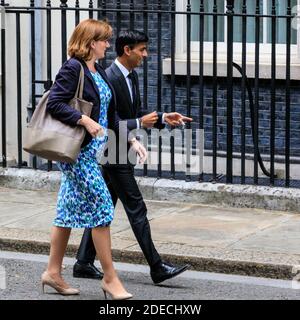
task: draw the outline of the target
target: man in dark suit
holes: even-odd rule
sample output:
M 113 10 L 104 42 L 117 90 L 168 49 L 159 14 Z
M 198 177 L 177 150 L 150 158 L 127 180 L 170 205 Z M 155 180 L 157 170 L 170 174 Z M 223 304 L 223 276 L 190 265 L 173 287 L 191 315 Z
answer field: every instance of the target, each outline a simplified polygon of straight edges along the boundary
M 120 118 L 127 120 L 127 126 L 129 130 L 143 128 L 150 128 L 155 127 L 159 129 L 164 128 L 165 123 L 174 126 L 193 120 L 178 113 L 160 113 L 155 111 L 151 113 L 141 110 L 141 102 L 138 81 L 138 76 L 134 68 L 138 67 L 147 56 L 147 48 L 148 38 L 144 33 L 136 31 L 122 31 L 116 40 L 116 46 L 117 58 L 106 71 L 109 80 L 114 88 L 116 95 L 116 109 Z M 134 165 L 127 160 L 127 153 L 125 164 L 118 162 L 121 155 L 117 154 L 117 163 L 107 163 L 102 166 L 103 174 L 111 194 L 114 204 L 120 199 L 123 205 L 136 238 L 150 267 L 150 274 L 154 283 L 159 283 L 175 276 L 181 273 L 187 269 L 190 265 L 177 266 L 162 260 L 160 256 L 156 250 L 151 237 L 151 232 L 149 222 L 147 218 L 147 209 L 141 193 L 134 177 Z M 77 260 L 73 270 L 73 276 L 78 277 L 101 278 L 102 273 L 93 265 L 96 253 L 92 240 L 90 229 L 86 229 L 83 236 L 77 256 Z M 127 150 L 131 147 L 134 151 L 138 153 L 143 162 L 146 157 L 146 151 L 142 144 L 136 139 L 132 138 L 128 143 Z M 119 150 L 119 140 L 117 137 L 117 145 L 116 150 Z

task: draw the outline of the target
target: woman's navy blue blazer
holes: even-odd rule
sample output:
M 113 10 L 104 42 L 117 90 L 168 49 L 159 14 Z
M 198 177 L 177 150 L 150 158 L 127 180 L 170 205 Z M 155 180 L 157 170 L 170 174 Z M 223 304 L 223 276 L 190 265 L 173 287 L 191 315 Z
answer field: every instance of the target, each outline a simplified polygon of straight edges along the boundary
M 100 99 L 99 90 L 85 62 L 75 58 L 71 58 L 65 62 L 59 71 L 50 92 L 47 104 L 47 111 L 55 118 L 71 126 L 76 126 L 82 114 L 67 104 L 75 95 L 79 79 L 80 71 L 80 63 L 83 65 L 85 77 L 84 82 L 83 99 L 94 104 L 92 110 L 90 117 L 95 121 L 98 122 L 100 113 Z M 116 102 L 114 90 L 108 79 L 104 70 L 100 65 L 96 63 L 95 66 L 97 70 L 109 86 L 112 92 L 112 98 L 108 110 L 108 128 L 118 132 L 120 119 L 115 109 Z M 91 141 L 92 137 L 87 131 L 81 147 L 85 146 Z

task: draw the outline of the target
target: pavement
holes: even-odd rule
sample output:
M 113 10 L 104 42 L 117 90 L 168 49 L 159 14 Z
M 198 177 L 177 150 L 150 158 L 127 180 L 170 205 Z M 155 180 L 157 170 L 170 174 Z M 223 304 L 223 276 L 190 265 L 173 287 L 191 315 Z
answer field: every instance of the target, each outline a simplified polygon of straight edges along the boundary
M 284 211 L 276 211 L 246 208 L 233 208 L 182 202 L 146 200 L 153 239 L 158 250 L 164 259 L 180 264 L 189 262 L 192 270 L 244 275 L 281 279 L 293 279 L 300 270 L 300 214 Z M 43 190 L 23 190 L 4 187 L 0 187 L 0 250 L 45 254 L 49 254 L 49 246 L 51 225 L 56 213 L 56 199 L 57 193 Z M 122 205 L 118 203 L 111 229 L 113 256 L 115 261 L 146 264 L 140 249 L 132 232 Z M 83 230 L 73 228 L 66 255 L 70 257 L 74 257 L 80 242 Z

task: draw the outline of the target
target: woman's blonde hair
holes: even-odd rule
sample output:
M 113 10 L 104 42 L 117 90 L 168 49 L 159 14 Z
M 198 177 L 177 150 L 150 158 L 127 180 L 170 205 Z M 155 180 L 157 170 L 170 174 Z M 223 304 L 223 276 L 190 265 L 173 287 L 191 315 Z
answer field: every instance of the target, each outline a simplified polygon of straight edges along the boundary
M 108 22 L 101 20 L 87 19 L 82 21 L 77 25 L 70 38 L 68 45 L 68 54 L 71 58 L 75 57 L 86 61 L 92 59 L 91 46 L 92 41 L 97 41 L 101 40 L 104 41 L 110 39 L 112 36 L 112 28 Z

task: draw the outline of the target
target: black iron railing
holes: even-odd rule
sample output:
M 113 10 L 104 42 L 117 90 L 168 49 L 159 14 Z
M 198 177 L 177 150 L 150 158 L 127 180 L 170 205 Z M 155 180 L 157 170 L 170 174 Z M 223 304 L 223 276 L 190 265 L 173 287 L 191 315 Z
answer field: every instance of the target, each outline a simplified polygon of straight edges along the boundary
M 67 59 L 67 37 L 70 26 L 68 17 L 73 16 L 75 26 L 83 17 L 98 18 L 108 17 L 116 33 L 125 28 L 136 28 L 150 34 L 152 58 L 144 62 L 141 74 L 141 85 L 144 107 L 151 110 L 154 103 L 157 111 L 179 111 L 195 118 L 195 122 L 186 128 L 206 129 L 205 101 L 211 98 L 211 129 L 211 139 L 206 148 L 211 150 L 212 168 L 210 172 L 199 171 L 197 177 L 198 181 L 223 181 L 227 183 L 247 183 L 291 186 L 290 174 L 291 156 L 291 64 L 292 30 L 292 0 L 286 0 L 285 14 L 279 14 L 274 0 L 268 1 L 271 5 L 271 12 L 261 12 L 261 1 L 255 0 L 255 12 L 249 12 L 246 0 L 240 1 L 242 10 L 235 11 L 236 0 L 226 0 L 222 13 L 219 6 L 222 1 L 185 0 L 185 10 L 178 10 L 178 1 L 173 0 L 151 1 L 142 0 L 112 1 L 89 1 L 86 7 L 80 6 L 80 1 L 76 1 L 72 8 L 68 1 L 54 1 L 47 0 L 45 7 L 36 5 L 38 1 L 29 1 L 27 6 L 11 6 L 8 1 L 1 1 L 2 13 L 1 44 L 1 76 L 2 82 L 1 103 L 1 116 L 2 166 L 7 167 L 7 122 L 11 109 L 16 106 L 17 114 L 17 167 L 24 167 L 24 154 L 22 150 L 22 129 L 25 125 L 22 121 L 22 92 L 28 84 L 22 83 L 21 46 L 21 37 L 27 37 L 30 43 L 31 79 L 30 98 L 33 113 L 40 94 L 36 90 L 37 84 L 44 84 L 46 90 L 53 83 L 53 47 L 57 48 L 55 55 L 61 54 L 61 63 Z M 277 153 L 276 143 L 277 135 L 276 121 L 277 87 L 277 38 L 279 21 L 286 27 L 285 48 L 285 76 L 280 83 L 281 88 L 285 93 L 285 106 L 284 153 Z M 267 81 L 260 78 L 261 64 L 261 28 L 264 19 L 270 20 L 270 76 Z M 260 131 L 261 82 L 265 91 L 269 90 L 270 97 L 268 138 L 269 142 L 264 148 L 264 158 L 261 154 Z M 11 14 L 15 16 L 15 34 L 17 75 L 10 75 L 6 52 L 8 44 L 11 45 L 11 39 L 7 39 L 8 27 L 3 19 Z M 163 170 L 162 161 L 163 146 L 161 137 L 158 144 L 158 164 L 154 176 L 175 178 L 179 176 L 175 169 L 175 139 L 172 135 L 170 145 L 170 171 Z M 219 84 L 226 82 L 226 131 L 226 147 L 219 146 Z M 226 38 L 226 74 L 219 75 L 219 31 L 221 17 L 227 20 L 224 26 Z M 235 102 L 234 90 L 238 85 L 240 92 L 240 142 L 238 146 L 234 143 L 235 130 L 234 117 Z M 180 32 L 184 33 L 185 73 L 177 76 L 177 37 Z M 250 82 L 247 76 L 247 38 L 252 31 L 254 38 L 254 75 Z M 37 49 L 41 44 L 45 46 L 45 79 L 37 79 L 36 60 Z M 208 75 L 205 68 L 207 58 L 205 49 L 207 28 L 212 28 L 212 73 Z M 45 44 L 36 43 L 35 35 L 37 31 L 36 13 L 42 12 L 45 20 Z M 16 104 L 8 106 L 6 92 L 8 81 L 13 76 L 16 80 Z M 240 39 L 241 49 L 240 60 L 237 64 L 234 46 L 236 33 L 234 23 L 237 18 L 241 19 Z M 194 18 L 198 18 L 198 58 L 193 51 L 192 44 L 195 40 L 191 38 Z M 279 155 L 284 158 L 285 179 L 276 177 L 276 166 Z M 30 27 L 30 35 L 22 33 L 20 19 L 24 16 L 28 16 Z M 59 42 L 54 43 L 53 31 L 54 19 L 60 26 L 61 33 Z M 219 173 L 220 151 L 225 152 L 226 167 L 223 174 Z M 170 74 L 163 74 L 162 60 L 170 57 Z M 252 154 L 253 168 L 253 175 L 247 174 L 247 155 Z M 240 173 L 235 174 L 234 161 L 237 152 L 240 159 Z M 176 30 L 178 16 L 185 17 L 181 30 Z M 114 57 L 112 49 L 103 63 L 106 67 Z M 180 100 L 177 94 L 179 86 L 184 87 L 185 97 Z M 32 162 L 26 161 L 28 166 L 38 168 L 37 158 L 33 157 Z M 208 81 L 211 85 L 212 96 L 206 96 Z M 213 2 L 212 11 L 204 11 L 208 2 Z M 234 67 L 241 73 L 239 82 L 234 75 Z M 252 145 L 247 144 L 247 133 L 251 131 Z M 152 175 L 146 164 L 143 171 L 143 175 Z M 186 180 L 194 179 L 189 172 L 187 163 Z M 254 21 L 254 28 L 249 29 L 248 21 Z M 264 165 L 263 158 L 268 160 L 269 168 Z M 52 170 L 52 163 L 48 162 L 47 170 Z M 191 8 L 196 2 L 198 6 L 197 11 Z M 212 17 L 212 24 L 207 23 L 207 17 Z M 192 157 L 194 152 L 187 152 L 187 158 Z M 197 70 L 192 69 L 192 64 L 196 61 Z M 292 186 L 298 186 L 294 180 Z M 60 21 L 56 19 L 60 13 Z M 197 101 L 197 108 L 193 107 Z

